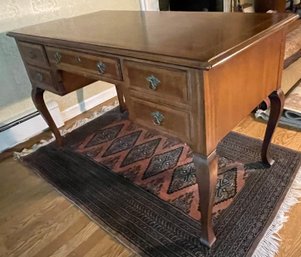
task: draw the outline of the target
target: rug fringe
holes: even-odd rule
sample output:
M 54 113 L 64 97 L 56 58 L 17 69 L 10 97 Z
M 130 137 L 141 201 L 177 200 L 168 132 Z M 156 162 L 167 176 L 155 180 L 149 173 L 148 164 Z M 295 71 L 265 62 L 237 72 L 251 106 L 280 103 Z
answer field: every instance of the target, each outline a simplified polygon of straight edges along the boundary
M 301 194 L 301 167 L 297 173 L 295 178 L 278 211 L 277 214 L 272 223 L 267 230 L 265 234 L 259 243 L 252 256 L 253 257 L 274 257 L 278 252 L 280 246 L 281 238 L 279 234 L 278 234 L 284 225 L 288 220 L 288 213 L 292 207 L 296 204 L 300 202 Z
M 108 111 L 112 110 L 114 108 L 119 104 L 117 100 L 112 104 L 114 105 L 107 106 L 103 106 L 100 111 L 94 112 L 90 117 L 79 120 L 74 123 L 73 126 L 67 129 L 60 129 L 60 132 L 62 136 L 63 136 L 82 126 L 91 121 L 97 118 L 102 115 Z M 25 148 L 20 152 L 14 152 L 14 159 L 19 159 L 30 154 L 34 152 L 40 148 L 54 141 L 55 139 L 52 133 L 52 138 L 48 139 L 50 140 L 45 140 L 43 139 L 29 148 Z

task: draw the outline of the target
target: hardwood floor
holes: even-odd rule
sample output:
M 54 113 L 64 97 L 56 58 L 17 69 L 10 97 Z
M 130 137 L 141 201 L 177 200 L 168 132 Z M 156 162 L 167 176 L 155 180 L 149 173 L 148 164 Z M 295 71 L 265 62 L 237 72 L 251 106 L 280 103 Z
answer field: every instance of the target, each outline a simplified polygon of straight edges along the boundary
M 1 155 L 7 157 L 0 162 L 0 256 L 7 257 L 12 256 L 37 257 L 52 256 L 105 257 L 132 257 L 136 255 L 116 241 L 106 232 L 95 224 L 76 207 L 40 178 L 33 174 L 31 170 L 9 156 L 12 151 Z M 301 204 L 299 203 L 291 210 L 288 221 L 279 234 L 283 239 L 278 257 L 290 256 L 299 257 L 301 250 L 301 218 Z M 301 132 L 281 128 L 277 128 L 274 136 L 273 143 L 301 151 Z M 235 131 L 257 138 L 263 138 L 265 124 L 255 121 L 250 117 L 248 117 L 236 127 Z M 25 144 L 31 144 L 42 137 L 49 137 L 49 132 L 42 135 Z M 13 149 L 18 150 L 19 146 Z M 71 126 L 70 122 L 67 126 Z M 84 115 L 89 116 L 89 113 Z
M 47 256 L 112 256 L 121 257 L 132 256 L 131 252 L 118 243 L 113 240 L 105 231 L 101 229 L 87 217 L 76 207 L 57 192 L 51 186 L 35 175 L 26 167 L 19 162 L 9 158 L 1 162 L 0 183 L 0 206 L 1 210 L 0 217 L 0 256 L 40 257 Z
M 287 223 L 286 222 L 284 226 L 279 233 L 280 238 L 282 238 L 280 245 L 280 249 L 277 255 L 279 257 L 301 257 L 301 218 L 300 220 L 301 212 L 301 203 L 298 203 L 291 209 L 288 216 L 289 216 Z M 279 127 L 277 127 L 272 142 L 276 144 L 296 150 L 301 152 L 301 132 L 299 132 Z M 249 116 L 234 129 L 234 131 L 256 138 L 262 139 L 264 135 L 265 129 L 265 124 L 254 120 L 253 118 Z

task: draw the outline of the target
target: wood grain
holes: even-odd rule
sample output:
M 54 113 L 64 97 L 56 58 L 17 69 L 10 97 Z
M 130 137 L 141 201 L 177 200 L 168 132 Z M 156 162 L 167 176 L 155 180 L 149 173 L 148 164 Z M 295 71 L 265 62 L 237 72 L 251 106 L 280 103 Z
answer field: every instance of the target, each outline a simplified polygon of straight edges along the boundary
M 71 70 L 75 72 L 78 71 L 78 73 L 91 73 L 100 78 L 105 77 L 117 80 L 122 80 L 122 75 L 121 75 L 119 59 L 107 56 L 100 55 L 93 54 L 95 55 L 90 55 L 83 53 L 79 51 L 72 51 L 61 48 L 46 47 L 46 50 L 49 61 L 52 65 L 56 65 L 59 70 Z M 98 70 L 97 66 L 98 62 L 104 64 L 104 69 L 102 73 Z M 58 62 L 55 57 L 57 53 L 60 55 L 60 59 Z
M 301 250 L 301 230 L 300 232 L 301 222 L 300 216 L 301 214 L 301 203 L 297 203 L 290 211 L 288 215 L 288 220 L 278 234 L 281 238 L 280 247 L 277 257 L 299 257 Z M 272 143 L 286 147 L 294 150 L 301 151 L 301 132 L 280 127 L 276 129 L 272 141 Z M 263 139 L 266 124 L 256 121 L 251 117 L 249 116 L 238 125 L 234 130 L 234 131 L 250 136 L 261 139 Z
M 296 19 L 297 15 L 281 14 L 253 14 L 215 13 L 183 13 L 146 12 L 114 12 L 107 11 L 47 23 L 22 29 L 8 34 L 15 37 L 18 42 L 24 41 L 40 47 L 42 53 L 46 49 L 51 67 L 43 72 L 32 67 L 27 67 L 33 86 L 32 99 L 56 137 L 58 145 L 62 145 L 63 141 L 43 101 L 43 90 L 51 86 L 50 79 L 55 80 L 53 91 L 61 91 L 54 87 L 61 82 L 70 81 L 73 73 L 92 79 L 101 79 L 106 76 L 126 86 L 117 99 L 125 98 L 129 112 L 130 120 L 176 137 L 189 144 L 194 152 L 208 157 L 215 149 L 219 141 L 244 117 L 265 98 L 280 87 L 286 26 Z M 147 75 L 159 76 L 163 86 L 169 93 L 162 96 L 167 102 L 163 104 L 157 101 L 155 94 L 149 94 L 149 100 L 138 96 L 137 84 L 142 86 Z M 95 66 L 101 59 L 109 70 L 98 78 L 98 72 Z M 64 245 L 52 255 L 57 256 L 70 254 L 68 246 Z M 207 197 L 202 201 L 208 204 L 207 208 L 202 208 L 205 213 L 211 213 L 209 194 L 201 194 Z M 174 99 L 169 98 L 170 92 L 174 92 L 174 96 L 183 101 L 181 105 L 177 103 L 173 109 Z M 94 234 L 94 228 L 88 224 L 83 230 L 85 235 Z M 139 60 L 142 64 L 135 68 L 127 58 Z M 185 70 L 190 70 L 188 77 L 201 87 L 192 86 L 187 79 Z M 169 66 L 166 70 L 160 63 L 172 65 L 183 64 L 176 70 Z M 127 81 L 123 82 L 123 77 L 119 71 L 119 65 L 126 75 Z M 209 183 L 209 192 L 214 191 L 214 183 Z M 268 133 L 273 134 L 275 126 L 269 126 Z M 25 53 L 24 60 L 31 58 L 31 52 Z M 150 65 L 151 61 L 158 58 L 160 62 Z M 73 239 L 77 242 L 81 236 L 80 232 Z M 200 107 L 198 115 L 191 112 Z M 264 142 L 265 150 L 271 137 Z M 136 85 L 136 96 L 131 88 Z M 209 246 L 213 242 L 214 234 L 209 241 Z M 171 62 L 170 57 L 181 61 Z M 195 100 L 189 99 L 189 91 Z M 78 45 L 72 51 L 73 43 Z M 149 59 L 150 54 L 157 58 Z M 102 67 L 98 66 L 102 74 Z
M 288 222 L 280 232 L 280 235 L 282 239 L 282 241 L 280 245 L 280 250 L 278 254 L 276 255 L 279 257 L 300 257 L 301 247 L 301 236 L 300 229 L 301 223 L 300 219 L 301 211 L 301 205 L 299 202 L 297 205 L 293 207 L 291 211 L 290 210 L 289 220 Z
M 205 103 L 206 134 L 207 154 L 212 152 L 220 140 L 243 119 L 264 99 L 280 87 L 281 78 L 278 73 L 280 65 L 283 59 L 282 53 L 284 48 L 283 39 L 284 30 L 280 30 L 272 35 L 263 39 L 255 45 L 243 50 L 234 57 L 208 71 L 204 71 L 204 76 L 208 78 L 204 81 Z
M 66 256 L 132 256 L 131 252 L 115 241 L 86 216 L 82 212 L 54 190 L 51 186 L 38 177 L 33 174 L 30 170 L 11 158 L 8 158 L 0 163 L 0 179 L 1 183 L 0 192 L 0 206 L 1 210 L 0 223 L 0 256 L 6 257 L 13 256 L 23 257 Z M 2 188 L 2 183 L 6 185 Z
M 283 26 L 298 18 L 296 14 L 268 14 L 220 13 L 198 12 L 167 12 L 101 11 L 86 15 L 53 21 L 20 29 L 7 34 L 25 41 L 30 40 L 47 45 L 66 45 L 66 41 L 70 42 L 70 47 L 101 51 L 106 53 L 115 54 L 147 60 L 155 61 L 159 58 L 170 63 L 176 63 L 198 68 L 209 68 L 215 63 L 227 58 L 265 35 L 269 35 Z M 164 56 L 171 58 L 170 62 Z

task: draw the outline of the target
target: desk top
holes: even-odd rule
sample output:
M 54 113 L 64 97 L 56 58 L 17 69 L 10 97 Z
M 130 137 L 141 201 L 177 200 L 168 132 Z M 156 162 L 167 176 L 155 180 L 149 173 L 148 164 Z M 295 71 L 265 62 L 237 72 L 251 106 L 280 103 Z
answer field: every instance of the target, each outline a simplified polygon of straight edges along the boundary
M 208 69 L 264 36 L 269 34 L 299 17 L 293 14 L 228 13 L 190 12 L 150 12 L 128 11 L 102 11 L 76 17 L 57 20 L 24 28 L 8 33 L 8 35 L 26 40 L 35 38 L 44 43 L 53 42 L 60 44 L 67 41 L 71 45 L 82 48 L 98 49 L 105 52 L 111 53 L 115 51 L 126 56 L 130 53 L 134 57 L 147 59 L 145 55 L 169 57 L 176 59 L 186 60 L 185 64 L 188 66 Z

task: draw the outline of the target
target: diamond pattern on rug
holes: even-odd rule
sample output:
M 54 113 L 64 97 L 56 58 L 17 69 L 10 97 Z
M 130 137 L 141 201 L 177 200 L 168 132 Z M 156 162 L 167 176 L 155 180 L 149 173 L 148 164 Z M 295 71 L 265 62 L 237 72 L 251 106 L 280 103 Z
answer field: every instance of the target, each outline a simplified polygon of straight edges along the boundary
M 90 141 L 86 146 L 87 147 L 98 145 L 116 138 L 116 137 L 124 125 L 125 124 L 118 124 L 114 126 L 102 129 L 96 132 L 96 134 Z
M 222 174 L 221 173 L 218 177 L 216 189 L 215 202 L 216 204 L 225 201 L 234 197 L 237 192 L 237 183 L 236 185 L 237 177 L 237 168 L 233 168 L 229 170 L 228 170 Z
M 121 165 L 121 167 L 123 167 L 134 163 L 151 157 L 154 153 L 157 147 L 160 142 L 160 139 L 157 139 L 138 145 L 132 148 L 128 154 L 123 161 Z
M 167 192 L 169 193 L 167 194 L 171 194 L 182 189 L 193 185 L 196 183 L 195 168 L 193 162 L 177 167 L 173 173 L 171 182 Z
M 143 180 L 144 179 L 151 177 L 168 169 L 170 169 L 176 166 L 178 162 L 179 157 L 183 150 L 183 147 L 180 147 L 162 154 L 156 155 L 151 159 L 150 163 L 143 176 Z
M 135 132 L 125 136 L 115 139 L 103 155 L 104 157 L 132 148 L 140 135 L 142 131 L 135 131 Z
M 113 171 L 125 177 L 142 188 L 175 206 L 195 219 L 200 219 L 200 213 L 198 209 L 199 201 L 199 197 L 198 188 L 196 182 L 195 169 L 192 159 L 192 152 L 190 148 L 187 144 L 181 142 L 177 139 L 164 136 L 154 131 L 147 130 L 132 123 L 128 120 L 121 120 L 89 135 L 80 143 L 76 147 L 76 151 L 109 168 Z M 221 211 L 229 206 L 239 191 L 243 188 L 247 175 L 245 166 L 223 157 L 219 159 L 219 170 L 217 188 L 215 199 L 215 205 L 213 209 L 214 215 L 217 216 Z

